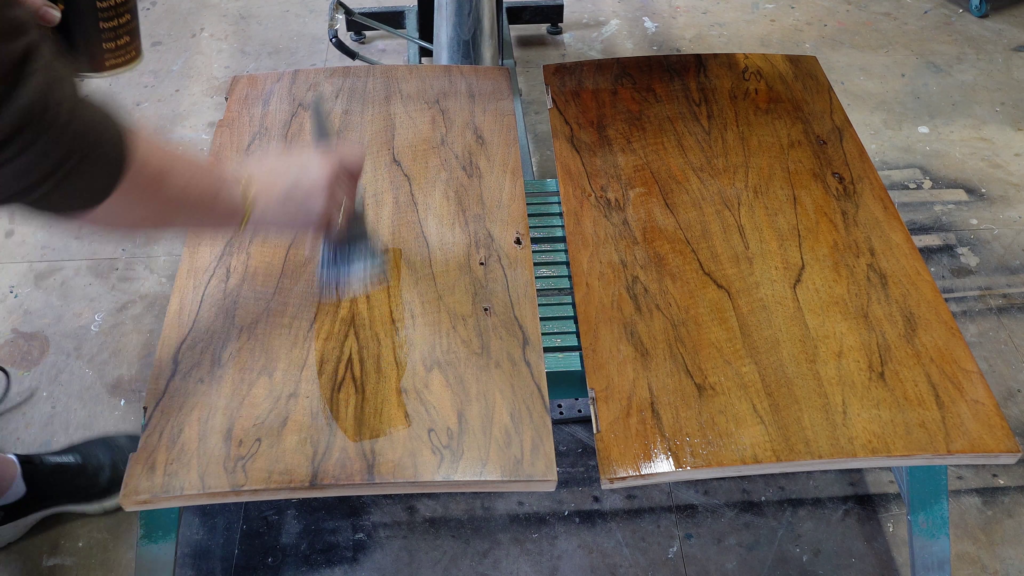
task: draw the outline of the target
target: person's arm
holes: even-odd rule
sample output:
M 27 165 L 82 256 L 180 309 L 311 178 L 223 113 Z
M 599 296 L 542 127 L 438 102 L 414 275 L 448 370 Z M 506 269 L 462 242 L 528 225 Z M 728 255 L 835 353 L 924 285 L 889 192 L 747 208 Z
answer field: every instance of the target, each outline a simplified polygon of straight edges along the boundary
M 33 21 L 47 16 L 48 10 L 39 0 L 0 0 L 0 204 L 15 203 L 97 224 L 119 227 L 239 226 L 246 210 L 246 195 L 252 196 L 250 225 L 318 229 L 335 225 L 342 204 L 352 205 L 364 157 L 357 147 L 342 145 L 329 148 L 308 147 L 267 154 L 235 163 L 218 162 L 171 149 L 157 138 L 138 131 L 125 130 L 104 111 L 77 95 L 71 75 L 54 45 Z M 31 9 L 21 3 L 35 3 Z
M 325 148 L 302 147 L 269 152 L 236 163 L 222 162 L 173 151 L 153 136 L 138 132 L 127 131 L 127 169 L 111 195 L 97 207 L 80 213 L 77 217 L 87 222 L 108 226 L 133 228 L 239 226 L 246 210 L 246 192 L 252 195 L 249 226 L 265 227 L 322 229 L 335 226 L 343 201 L 352 206 L 363 162 L 363 153 L 358 147 L 342 144 Z

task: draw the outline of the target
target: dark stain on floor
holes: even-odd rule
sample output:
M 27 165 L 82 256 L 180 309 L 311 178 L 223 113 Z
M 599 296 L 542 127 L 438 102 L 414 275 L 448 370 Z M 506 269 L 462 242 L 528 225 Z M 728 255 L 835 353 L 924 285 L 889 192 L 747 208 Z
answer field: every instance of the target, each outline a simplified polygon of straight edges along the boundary
M 14 370 L 29 371 L 40 365 L 47 356 L 50 349 L 49 338 L 41 332 L 25 332 L 15 328 L 11 328 L 11 336 L 0 345 L 0 364 Z

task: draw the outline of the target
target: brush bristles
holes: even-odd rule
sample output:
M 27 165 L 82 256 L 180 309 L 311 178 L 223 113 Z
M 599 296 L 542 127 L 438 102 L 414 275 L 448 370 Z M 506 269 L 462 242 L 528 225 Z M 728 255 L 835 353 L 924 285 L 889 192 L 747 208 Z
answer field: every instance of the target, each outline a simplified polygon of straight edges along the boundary
M 322 248 L 319 273 L 320 300 L 340 300 L 365 294 L 386 281 L 385 263 L 383 255 L 377 247 L 367 240 L 341 242 L 325 237 Z

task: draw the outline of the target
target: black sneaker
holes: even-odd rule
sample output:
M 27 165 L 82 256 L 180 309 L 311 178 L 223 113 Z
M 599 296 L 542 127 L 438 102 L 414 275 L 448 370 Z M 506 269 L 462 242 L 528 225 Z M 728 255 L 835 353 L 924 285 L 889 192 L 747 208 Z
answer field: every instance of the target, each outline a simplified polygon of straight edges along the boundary
M 136 451 L 140 439 L 137 435 L 98 438 L 53 453 L 17 456 L 27 492 L 19 500 L 0 507 L 0 549 L 19 538 L 44 517 L 60 513 L 99 514 L 117 509 L 120 489 L 130 454 Z

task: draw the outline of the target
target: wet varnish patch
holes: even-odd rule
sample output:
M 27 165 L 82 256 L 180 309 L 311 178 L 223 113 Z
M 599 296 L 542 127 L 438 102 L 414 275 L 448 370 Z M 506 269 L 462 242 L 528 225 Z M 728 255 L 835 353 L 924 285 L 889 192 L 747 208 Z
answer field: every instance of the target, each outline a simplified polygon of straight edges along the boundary
M 356 442 L 379 438 L 410 425 L 400 385 L 407 365 L 403 335 L 403 312 L 401 290 L 401 249 L 391 249 L 387 253 L 389 283 L 359 297 L 319 304 L 315 318 L 317 367 L 321 393 L 325 408 L 349 440 Z

